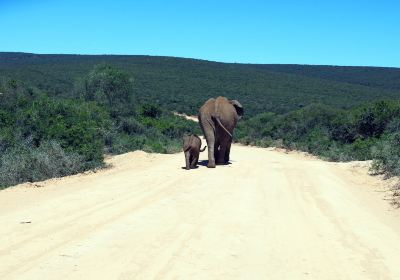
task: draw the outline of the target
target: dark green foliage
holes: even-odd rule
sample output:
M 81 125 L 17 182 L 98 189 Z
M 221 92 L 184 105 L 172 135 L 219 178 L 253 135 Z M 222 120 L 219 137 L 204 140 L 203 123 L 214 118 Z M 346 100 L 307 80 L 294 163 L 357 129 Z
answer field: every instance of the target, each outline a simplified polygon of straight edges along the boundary
M 370 137 L 380 137 L 384 131 L 388 123 L 392 121 L 396 117 L 400 116 L 400 110 L 398 102 L 383 101 L 379 101 L 371 105 L 367 105 L 363 106 L 355 112 L 356 125 L 357 131 L 360 136 L 365 138 Z
M 374 167 L 377 172 L 384 172 L 390 175 L 400 175 L 400 117 L 398 116 L 389 122 L 383 135 L 377 145 L 373 147 L 372 152 L 372 156 L 375 161 Z
M 39 146 L 42 141 L 53 139 L 60 143 L 61 146 L 68 151 L 77 153 L 82 156 L 89 165 L 92 163 L 96 165 L 103 160 L 103 149 L 104 143 L 103 136 L 105 132 L 111 124 L 111 119 L 106 111 L 94 103 L 83 102 L 76 100 L 53 100 L 47 97 L 42 97 L 32 103 L 22 112 L 17 122 L 17 124 L 23 138 L 31 137 L 34 145 Z
M 103 165 L 104 137 L 105 132 L 111 124 L 111 120 L 106 110 L 91 102 L 75 100 L 61 100 L 52 99 L 43 94 L 32 94 L 32 90 L 21 87 L 17 92 L 7 89 L 0 97 L 1 104 L 0 113 L 0 188 L 21 182 L 42 180 L 48 178 L 68 175 L 99 166 Z
M 181 140 L 184 133 L 200 133 L 200 129 L 196 123 L 188 121 L 164 110 L 159 118 L 154 118 L 141 115 L 137 118 L 134 117 L 123 119 L 119 126 L 112 129 L 106 137 L 106 140 L 108 152 L 115 154 L 141 149 L 149 152 L 166 153 L 172 153 L 181 150 Z
M 120 153 L 140 149 L 150 152 L 169 153 L 181 150 L 181 139 L 184 133 L 200 133 L 197 124 L 178 117 L 156 104 L 148 103 L 139 104 L 132 88 L 132 78 L 124 71 L 105 65 L 96 67 L 86 75 L 80 78 L 75 87 L 66 97 L 54 96 L 50 97 L 37 89 L 15 80 L 0 79 L 1 96 L 0 101 L 0 188 L 23 182 L 40 180 L 72 174 L 103 165 L 103 153 Z
M 91 71 L 94 76 L 98 76 L 98 72 L 106 72 L 105 78 L 115 75 L 115 70 L 104 69 L 104 63 L 125 71 L 130 77 L 134 77 L 135 81 L 132 87 L 138 103 L 159 105 L 168 110 L 192 114 L 197 114 L 198 109 L 208 98 L 220 95 L 239 100 L 245 108 L 247 117 L 265 112 L 286 113 L 314 103 L 321 103 L 337 108 L 348 108 L 381 98 L 389 98 L 398 99 L 400 95 L 400 69 L 392 68 L 314 66 L 298 65 L 259 65 L 209 62 L 200 60 L 166 57 L 130 56 L 45 55 L 10 53 L 0 53 L 0 76 L 22 81 L 47 92 L 53 96 L 68 96 L 79 78 L 80 79 Z M 122 75 L 120 81 L 126 82 L 126 76 Z M 99 64 L 103 65 L 92 71 L 93 67 Z M 99 81 L 90 77 L 89 81 Z
M 79 96 L 80 93 L 86 101 L 94 101 L 98 104 L 108 108 L 112 117 L 128 115 L 134 113 L 133 102 L 133 79 L 125 72 L 112 67 L 108 65 L 98 65 L 80 82 L 75 90 Z
M 373 67 L 326 66 L 310 65 L 260 65 L 259 67 L 267 70 L 291 74 L 300 75 L 313 78 L 325 79 L 330 80 L 371 87 L 376 88 L 394 90 L 400 90 L 400 70 L 397 68 Z
M 127 135 L 139 134 L 143 134 L 145 131 L 146 130 L 143 124 L 138 121 L 137 118 L 133 117 L 125 117 L 119 119 L 119 130 L 120 130 L 124 133 L 129 134 Z
M 161 108 L 157 105 L 151 104 L 143 104 L 141 108 L 140 113 L 142 116 L 152 118 L 158 118 L 160 117 L 162 112 Z
M 400 175 L 400 101 L 378 101 L 373 103 L 366 104 L 347 110 L 336 109 L 323 105 L 311 105 L 283 115 L 276 115 L 272 113 L 264 113 L 239 123 L 236 133 L 237 141 L 247 144 L 266 146 L 281 146 L 291 149 L 301 150 L 315 154 L 327 159 L 336 161 L 359 160 L 375 159 L 375 169 L 395 175 Z

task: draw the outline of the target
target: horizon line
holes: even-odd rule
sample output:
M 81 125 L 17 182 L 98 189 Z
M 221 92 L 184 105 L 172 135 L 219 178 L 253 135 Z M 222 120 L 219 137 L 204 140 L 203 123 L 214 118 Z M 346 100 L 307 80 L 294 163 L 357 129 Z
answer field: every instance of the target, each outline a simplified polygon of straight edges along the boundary
M 112 53 L 114 54 L 106 53 L 40 53 L 21 51 L 0 51 L 0 53 L 17 54 L 43 55 L 50 55 L 81 56 L 132 56 L 130 57 L 137 56 L 150 57 L 167 58 L 182 59 L 195 60 L 214 63 L 227 64 L 231 64 L 252 65 L 256 66 L 261 65 L 287 65 L 310 66 L 314 66 L 337 67 L 352 67 L 381 68 L 389 68 L 400 69 L 400 66 L 386 66 L 364 65 L 350 65 L 328 64 L 318 64 L 296 63 L 262 63 L 244 62 L 220 61 L 208 59 L 200 58 L 179 56 L 167 55 L 160 55 L 138 54 L 122 54 Z

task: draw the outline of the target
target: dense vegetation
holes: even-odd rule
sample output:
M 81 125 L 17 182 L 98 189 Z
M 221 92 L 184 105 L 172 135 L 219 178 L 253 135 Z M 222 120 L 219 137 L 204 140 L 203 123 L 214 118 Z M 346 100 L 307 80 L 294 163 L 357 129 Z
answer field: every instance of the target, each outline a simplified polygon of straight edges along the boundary
M 36 181 L 48 178 L 68 175 L 102 166 L 104 153 L 116 154 L 139 149 L 151 152 L 170 153 L 180 150 L 183 133 L 199 132 L 198 127 L 191 122 L 176 116 L 157 105 L 142 103 L 138 103 L 138 99 L 133 92 L 133 80 L 127 73 L 106 65 L 99 65 L 76 82 L 73 90 L 69 93 L 70 97 L 55 97 L 15 80 L 3 80 L 0 85 L 0 188 L 28 181 Z
M 52 96 L 64 96 L 70 93 L 78 79 L 87 74 L 95 65 L 106 63 L 124 71 L 134 79 L 133 90 L 141 103 L 157 104 L 171 111 L 195 114 L 206 98 L 222 95 L 232 99 L 238 99 L 246 107 L 246 116 L 254 116 L 262 112 L 286 113 L 314 103 L 320 103 L 337 108 L 349 108 L 370 101 L 382 98 L 400 98 L 400 69 L 394 68 L 314 66 L 298 65 L 258 65 L 210 62 L 200 60 L 166 57 L 133 56 L 42 55 L 14 53 L 0 53 L 0 77 L 19 80 L 36 87 Z
M 400 175 L 400 101 L 376 101 L 361 105 L 351 109 L 337 109 L 321 104 L 313 104 L 286 114 L 278 115 L 274 113 L 263 113 L 239 123 L 236 133 L 237 141 L 248 144 L 266 147 L 271 146 L 285 147 L 285 148 L 305 151 L 333 161 L 366 160 L 374 159 L 374 168 L 376 172 L 383 172 L 393 175 Z
M 264 65 L 230 64 L 188 59 L 166 57 L 128 56 L 41 55 L 17 53 L 0 53 L 0 188 L 19 183 L 72 174 L 102 166 L 104 153 L 116 154 L 139 149 L 152 152 L 168 153 L 178 151 L 183 133 L 188 132 L 200 133 L 197 125 L 175 116 L 172 111 L 194 114 L 207 98 L 222 95 L 239 100 L 245 108 L 245 118 L 239 123 L 235 138 L 242 143 L 263 146 L 279 146 L 307 151 L 327 159 L 337 161 L 374 159 L 374 170 L 400 176 L 400 102 L 400 68 L 314 66 L 300 65 Z

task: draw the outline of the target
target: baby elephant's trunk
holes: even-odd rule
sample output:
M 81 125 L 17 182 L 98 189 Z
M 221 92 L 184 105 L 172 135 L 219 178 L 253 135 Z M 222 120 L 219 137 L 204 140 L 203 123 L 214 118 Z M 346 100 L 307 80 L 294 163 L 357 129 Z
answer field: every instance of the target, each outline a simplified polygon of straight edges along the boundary
M 207 147 L 206 145 L 203 149 L 200 149 L 200 152 L 204 152 Z

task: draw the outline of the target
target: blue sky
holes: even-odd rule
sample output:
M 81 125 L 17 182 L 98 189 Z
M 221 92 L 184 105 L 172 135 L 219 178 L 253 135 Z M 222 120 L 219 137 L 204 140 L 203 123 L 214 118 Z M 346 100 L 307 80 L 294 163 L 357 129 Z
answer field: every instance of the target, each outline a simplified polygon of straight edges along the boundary
M 159 55 L 197 58 L 225 62 L 318 64 L 341 65 L 360 65 L 400 67 L 400 0 L 349 0 L 323 1 L 299 0 L 263 1 L 245 0 L 241 1 L 209 0 L 163 1 L 159 0 L 137 1 L 82 1 L 72 0 L 66 1 L 52 0 L 0 0 L 0 51 L 18 51 L 40 53 L 117 54 L 128 54 Z

